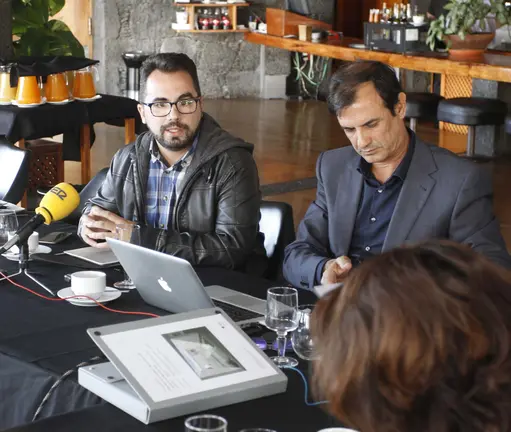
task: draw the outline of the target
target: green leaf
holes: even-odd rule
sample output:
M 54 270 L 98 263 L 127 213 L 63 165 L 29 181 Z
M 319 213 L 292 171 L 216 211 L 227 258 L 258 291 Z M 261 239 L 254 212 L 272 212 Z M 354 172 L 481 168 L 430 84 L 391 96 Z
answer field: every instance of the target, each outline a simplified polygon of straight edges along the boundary
M 49 0 L 49 14 L 50 16 L 54 16 L 63 9 L 63 8 L 65 4 L 65 0 Z
M 33 0 L 29 3 L 25 3 L 21 0 L 13 0 L 12 5 L 13 28 L 17 32 L 13 34 L 19 35 L 30 28 L 36 28 L 42 26 L 48 22 L 48 0 Z
M 64 22 L 55 19 L 49 20 L 49 17 L 54 15 L 60 11 L 65 5 L 65 0 L 13 0 L 13 34 L 20 38 L 13 43 L 16 56 L 25 55 L 33 55 L 37 56 L 50 55 L 71 55 L 84 57 L 84 50 L 82 46 Z
M 64 31 L 71 32 L 71 31 L 67 25 L 63 21 L 57 20 L 53 19 L 55 20 L 50 20 L 47 25 L 47 28 L 53 31 Z

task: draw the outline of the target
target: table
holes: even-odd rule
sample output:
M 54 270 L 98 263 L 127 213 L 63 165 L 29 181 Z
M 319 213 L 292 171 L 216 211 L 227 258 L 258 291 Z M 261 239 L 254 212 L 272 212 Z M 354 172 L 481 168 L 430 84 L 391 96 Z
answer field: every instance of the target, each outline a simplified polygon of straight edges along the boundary
M 75 101 L 65 105 L 56 105 L 46 104 L 31 108 L 20 108 L 12 105 L 6 106 L 0 106 L 0 135 L 5 135 L 10 142 L 17 143 L 19 147 L 24 148 L 25 140 L 37 139 L 75 131 L 79 129 L 79 146 L 81 165 L 81 180 L 83 184 L 88 183 L 91 177 L 90 141 L 91 127 L 94 123 L 101 122 L 125 127 L 125 144 L 134 141 L 136 129 L 141 126 L 137 107 L 138 102 L 132 99 L 113 95 L 101 95 L 101 98 L 88 102 Z M 64 141 L 64 152 L 68 151 L 69 142 Z
M 4 281 L 0 285 L 0 399 L 0 430 L 17 426 L 16 431 L 77 431 L 84 430 L 113 431 L 182 430 L 183 418 L 174 419 L 146 426 L 77 385 L 75 374 L 58 387 L 41 413 L 41 420 L 30 425 L 20 426 L 30 421 L 41 400 L 58 377 L 79 363 L 101 353 L 85 332 L 87 328 L 145 318 L 140 317 L 117 315 L 98 308 L 79 308 L 64 302 L 51 302 L 40 299 Z M 288 431 L 292 432 L 318 430 L 336 423 L 318 407 L 307 407 L 304 403 L 304 384 L 295 371 L 286 371 L 289 378 L 287 393 L 216 409 L 210 411 L 226 417 L 232 426 L 231 432 L 249 426 L 274 427 L 278 432 Z M 267 288 L 275 285 L 270 281 L 251 277 L 241 273 L 215 268 L 197 268 L 198 275 L 205 284 L 218 284 L 237 289 L 264 298 Z M 62 276 L 77 269 L 37 262 L 31 263 L 30 270 L 38 273 L 39 278 L 53 288 L 62 288 L 66 286 Z M 131 291 L 110 305 L 120 310 L 152 312 L 162 316 L 166 312 L 145 304 L 136 291 Z M 55 251 L 79 246 L 79 241 L 76 237 L 53 247 Z M 0 268 L 14 270 L 17 264 L 2 257 L 0 261 Z M 122 272 L 110 268 L 107 272 L 110 281 L 122 279 Z M 308 291 L 300 292 L 301 302 L 308 303 L 314 301 L 314 295 Z M 46 293 L 24 277 L 16 280 L 40 293 Z M 53 229 L 76 229 L 57 223 Z M 301 362 L 301 367 L 307 368 L 306 362 Z

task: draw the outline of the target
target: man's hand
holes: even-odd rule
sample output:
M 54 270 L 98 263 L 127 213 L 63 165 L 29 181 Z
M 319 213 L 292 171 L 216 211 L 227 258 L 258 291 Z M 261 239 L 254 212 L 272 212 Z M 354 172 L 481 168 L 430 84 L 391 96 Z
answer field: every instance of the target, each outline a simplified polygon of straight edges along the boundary
M 99 243 L 96 241 L 105 239 L 108 237 L 114 237 L 116 233 L 116 225 L 125 224 L 134 224 L 134 222 L 125 219 L 112 212 L 103 209 L 97 206 L 93 206 L 89 214 L 82 216 L 82 222 L 81 237 L 88 245 L 98 248 L 108 248 L 107 242 Z
M 351 260 L 346 256 L 342 256 L 335 259 L 329 260 L 325 265 L 323 274 L 321 280 L 322 285 L 328 284 L 332 284 L 342 282 L 352 267 Z

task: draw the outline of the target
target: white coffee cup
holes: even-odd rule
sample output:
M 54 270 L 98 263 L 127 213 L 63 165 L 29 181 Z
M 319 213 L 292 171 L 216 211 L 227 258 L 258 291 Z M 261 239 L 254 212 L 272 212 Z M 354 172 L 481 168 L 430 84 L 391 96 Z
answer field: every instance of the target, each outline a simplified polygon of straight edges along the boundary
M 417 26 L 424 24 L 425 19 L 424 15 L 416 15 L 412 17 L 413 24 Z
M 39 244 L 39 233 L 37 232 L 33 232 L 29 237 L 27 241 L 28 246 L 29 250 L 29 254 L 35 253 L 37 251 Z M 15 245 L 11 247 L 10 252 L 14 254 L 19 254 L 19 249 L 17 245 Z M 9 233 L 8 236 L 8 240 L 9 240 L 16 234 L 14 233 Z
M 28 241 L 29 253 L 35 253 L 37 250 L 39 246 L 39 234 L 38 232 L 34 232 L 29 236 Z
M 96 271 L 79 271 L 71 274 L 71 289 L 75 295 L 84 295 L 95 299 L 99 299 L 106 289 L 106 275 L 104 272 Z

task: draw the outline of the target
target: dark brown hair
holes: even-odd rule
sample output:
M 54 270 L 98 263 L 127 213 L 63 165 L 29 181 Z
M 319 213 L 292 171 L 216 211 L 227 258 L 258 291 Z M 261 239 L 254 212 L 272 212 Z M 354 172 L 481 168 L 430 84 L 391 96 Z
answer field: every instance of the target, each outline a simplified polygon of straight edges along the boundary
M 167 73 L 180 72 L 185 72 L 189 74 L 192 79 L 194 86 L 198 96 L 201 96 L 201 92 L 196 65 L 186 54 L 180 53 L 159 53 L 150 56 L 144 61 L 141 67 L 141 95 L 145 95 L 145 89 L 147 80 L 150 74 L 156 70 Z
M 332 75 L 329 86 L 329 92 L 327 100 L 330 111 L 338 116 L 342 110 L 354 103 L 358 89 L 364 83 L 372 82 L 376 90 L 391 113 L 395 116 L 395 107 L 399 99 L 399 94 L 403 91 L 395 72 L 393 68 L 380 62 L 378 61 L 362 61 L 350 62 L 343 65 Z
M 330 401 L 326 408 L 341 421 L 362 432 L 506 432 L 511 430 L 511 274 L 465 246 L 446 241 L 436 241 L 410 247 L 398 248 L 367 261 L 350 273 L 343 288 L 336 290 L 320 301 L 314 310 L 313 331 L 319 357 L 314 366 L 315 395 Z

